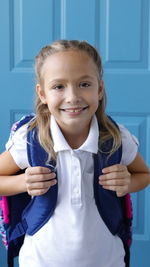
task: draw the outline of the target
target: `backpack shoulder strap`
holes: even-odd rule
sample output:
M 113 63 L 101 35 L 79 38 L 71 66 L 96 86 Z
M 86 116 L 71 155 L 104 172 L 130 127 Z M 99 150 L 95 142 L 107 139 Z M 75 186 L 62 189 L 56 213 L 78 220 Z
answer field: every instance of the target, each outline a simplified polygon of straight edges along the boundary
M 111 232 L 114 235 L 118 233 L 118 229 L 122 220 L 122 212 L 119 198 L 117 196 L 115 191 L 112 191 L 104 189 L 99 183 L 99 176 L 103 174 L 102 169 L 109 166 L 120 163 L 122 148 L 120 147 L 121 148 L 116 151 L 115 151 L 108 159 L 109 153 L 103 152 L 105 153 L 99 152 L 100 153 L 94 155 L 94 190 L 97 207 L 102 218 Z M 106 147 L 112 147 L 112 144 L 113 140 L 109 140 L 109 143 L 106 144 Z
M 32 235 L 38 231 L 49 219 L 52 215 L 54 211 L 56 205 L 57 197 L 58 186 L 57 184 L 53 186 L 46 193 L 40 196 L 34 197 L 27 207 L 26 208 L 23 213 L 22 218 L 26 220 L 28 226 L 27 230 L 27 234 Z M 27 149 L 29 162 L 31 166 L 41 166 L 49 168 L 51 171 L 55 172 L 56 162 L 52 159 L 47 166 L 46 163 L 48 157 L 47 153 L 40 144 L 39 142 L 37 129 L 35 128 L 28 132 L 27 139 Z M 56 175 L 56 180 L 57 178 L 57 173 Z
M 110 231 L 113 235 L 117 234 L 123 241 L 125 243 L 129 245 L 131 238 L 131 219 L 132 221 L 131 214 L 131 203 L 129 200 L 129 195 L 122 197 L 121 198 L 117 197 L 116 192 L 104 189 L 99 183 L 99 176 L 102 175 L 102 169 L 105 167 L 120 163 L 122 155 L 122 145 L 110 156 L 109 157 L 109 152 L 111 149 L 113 144 L 113 140 L 111 138 L 110 140 L 105 142 L 103 146 L 104 150 L 104 154 L 103 151 L 100 152 L 96 155 L 94 155 L 94 166 L 95 164 L 94 171 L 95 172 L 94 179 L 94 190 L 96 203 L 100 214 L 107 226 Z M 118 128 L 117 124 L 109 117 L 109 118 L 114 124 Z M 129 227 L 130 224 L 130 229 Z

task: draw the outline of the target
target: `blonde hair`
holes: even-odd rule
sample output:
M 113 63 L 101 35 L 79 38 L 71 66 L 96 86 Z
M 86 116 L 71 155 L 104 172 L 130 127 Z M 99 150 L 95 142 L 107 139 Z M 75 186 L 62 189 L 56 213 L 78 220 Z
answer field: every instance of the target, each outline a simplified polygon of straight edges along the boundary
M 55 42 L 50 45 L 43 47 L 35 59 L 35 72 L 37 81 L 42 87 L 43 81 L 42 72 L 42 68 L 44 64 L 46 59 L 51 55 L 61 51 L 76 50 L 83 51 L 89 55 L 94 61 L 98 71 L 98 76 L 99 82 L 102 78 L 103 74 L 102 62 L 98 52 L 93 46 L 84 41 L 70 40 L 72 41 L 64 40 L 60 40 Z M 47 163 L 52 159 L 57 159 L 57 156 L 53 148 L 53 143 L 52 138 L 50 132 L 49 124 L 50 120 L 50 113 L 47 104 L 43 104 L 39 97 L 36 93 L 35 109 L 36 113 L 36 119 L 32 122 L 31 122 L 29 130 L 34 129 L 32 128 L 37 127 L 38 133 L 39 141 L 41 145 L 45 150 L 48 154 L 48 158 Z M 98 110 L 97 108 L 96 114 L 98 121 L 100 131 L 99 138 L 99 149 L 101 152 L 102 144 L 107 140 L 113 138 L 113 145 L 110 151 L 109 150 L 110 155 L 116 151 L 119 147 L 121 143 L 121 139 L 119 131 L 117 128 L 106 115 L 105 112 L 107 101 L 105 90 L 104 89 L 104 94 L 102 99 L 99 103 Z

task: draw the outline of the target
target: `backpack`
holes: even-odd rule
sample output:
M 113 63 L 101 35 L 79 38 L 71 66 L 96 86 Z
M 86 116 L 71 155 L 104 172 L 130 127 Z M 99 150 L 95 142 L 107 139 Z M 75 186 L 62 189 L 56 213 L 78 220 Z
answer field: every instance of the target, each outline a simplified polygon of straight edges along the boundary
M 22 245 L 25 233 L 32 235 L 38 231 L 50 218 L 54 211 L 57 201 L 58 183 L 56 185 L 50 188 L 48 192 L 43 195 L 32 198 L 26 193 L 22 193 L 14 196 L 0 196 L 0 232 L 3 241 L 8 253 L 8 266 L 13 267 L 13 258 L 17 256 Z M 132 239 L 132 209 L 130 196 L 128 193 L 126 196 L 118 198 L 114 191 L 106 190 L 98 184 L 98 178 L 102 173 L 101 171 L 104 167 L 119 163 L 122 155 L 122 146 L 110 157 L 108 159 L 108 152 L 112 146 L 112 140 L 108 140 L 103 148 L 104 153 L 99 153 L 93 156 L 94 158 L 94 191 L 95 201 L 99 212 L 102 218 L 113 235 L 117 235 L 122 239 L 126 253 L 126 266 L 129 266 L 129 249 Z M 29 163 L 32 166 L 44 166 L 47 159 L 47 154 L 38 141 L 37 129 L 33 129 L 27 133 L 27 151 Z M 34 115 L 30 115 L 25 117 L 13 125 L 11 132 L 11 136 L 23 125 L 34 119 Z M 55 171 L 56 163 L 55 161 L 51 161 L 48 166 L 53 171 Z M 112 211 L 116 216 L 110 216 Z M 56 180 L 57 178 L 57 172 L 56 174 Z M 112 122 L 116 125 L 114 121 Z

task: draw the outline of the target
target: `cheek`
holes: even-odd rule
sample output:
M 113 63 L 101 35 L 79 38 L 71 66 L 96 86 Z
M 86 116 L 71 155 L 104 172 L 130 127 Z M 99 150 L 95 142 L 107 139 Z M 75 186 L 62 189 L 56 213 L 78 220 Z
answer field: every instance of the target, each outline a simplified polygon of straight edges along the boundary
M 95 111 L 98 109 L 99 105 L 100 101 L 99 103 L 100 99 L 99 101 L 99 96 L 96 92 L 95 97 L 93 97 L 93 106 L 95 107 Z
M 54 109 L 60 106 L 61 102 L 60 96 L 59 98 L 56 94 L 50 94 L 47 98 L 47 103 L 49 108 Z
M 99 101 L 99 96 L 97 92 L 93 92 L 89 98 L 91 102 L 92 103 L 96 105 L 98 105 Z

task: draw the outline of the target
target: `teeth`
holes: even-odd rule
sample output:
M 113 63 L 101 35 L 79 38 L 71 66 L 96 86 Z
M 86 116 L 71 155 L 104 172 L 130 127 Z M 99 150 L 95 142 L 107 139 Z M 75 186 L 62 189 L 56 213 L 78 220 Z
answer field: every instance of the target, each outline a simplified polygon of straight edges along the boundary
M 80 111 L 81 111 L 81 109 L 77 109 L 75 110 L 69 110 L 69 112 L 76 113 Z
M 78 109 L 63 109 L 64 111 L 72 113 L 77 113 L 81 111 L 86 109 L 86 107 Z

